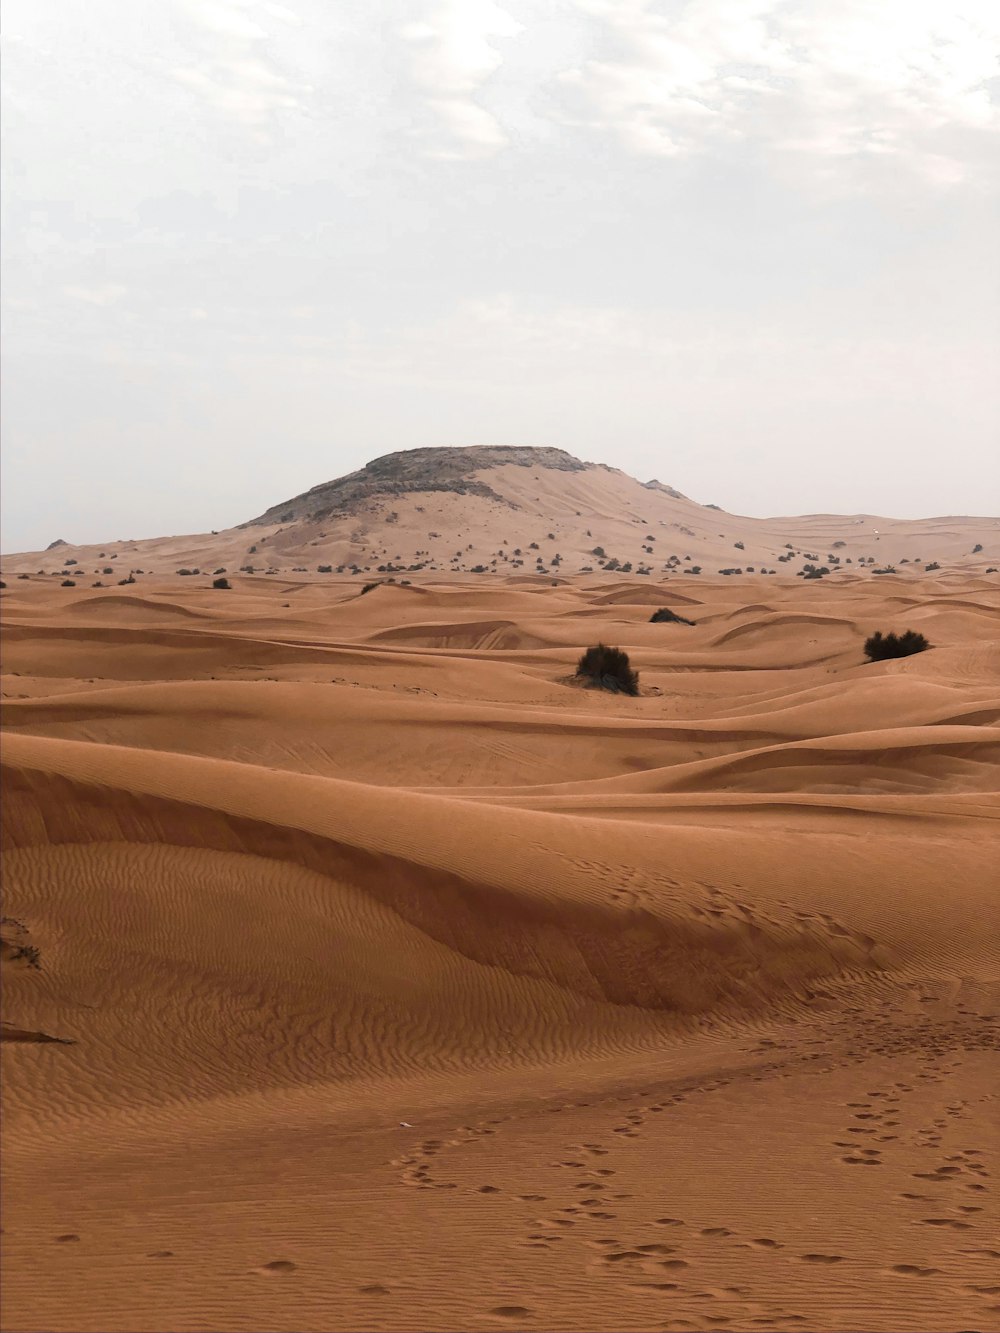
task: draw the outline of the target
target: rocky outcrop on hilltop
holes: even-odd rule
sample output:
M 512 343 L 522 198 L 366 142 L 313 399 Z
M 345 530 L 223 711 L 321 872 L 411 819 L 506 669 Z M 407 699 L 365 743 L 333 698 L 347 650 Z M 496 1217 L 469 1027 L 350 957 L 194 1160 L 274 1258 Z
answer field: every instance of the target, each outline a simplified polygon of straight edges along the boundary
M 395 452 L 376 459 L 357 471 L 317 486 L 304 493 L 273 506 L 263 514 L 249 521 L 249 525 L 287 524 L 350 515 L 375 497 L 424 492 L 450 492 L 467 495 L 476 495 L 516 508 L 511 500 L 497 493 L 476 474 L 505 465 L 541 468 L 571 472 L 584 471 L 589 466 L 561 449 L 546 447 L 481 446 L 462 448 L 433 447 Z

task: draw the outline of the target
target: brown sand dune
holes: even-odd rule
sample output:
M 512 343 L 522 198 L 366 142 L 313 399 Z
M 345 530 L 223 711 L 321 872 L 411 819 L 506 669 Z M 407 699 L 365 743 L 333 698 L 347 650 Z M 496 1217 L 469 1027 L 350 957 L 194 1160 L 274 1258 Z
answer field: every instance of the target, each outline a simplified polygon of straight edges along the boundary
M 968 569 L 890 576 L 650 577 L 428 576 L 362 594 L 348 576 L 234 575 L 228 592 L 191 575 L 99 590 L 32 577 L 3 591 L 4 1026 L 4 1327 L 12 1330 L 649 1329 L 955 1330 L 1000 1328 L 996 1188 L 1000 1116 L 1000 937 L 994 927 L 1000 858 L 1000 582 Z M 558 471 L 510 464 L 479 475 L 522 511 L 482 493 L 400 493 L 397 520 L 466 531 L 482 517 L 514 534 L 559 493 L 539 536 L 592 513 L 661 541 L 659 519 L 737 539 L 736 519 L 602 469 Z M 641 674 L 638 698 L 584 688 L 572 677 L 581 650 L 599 639 L 625 647 Z M 913 627 L 927 634 L 933 650 L 893 662 L 864 661 L 867 634 Z M 832 542 L 844 521 L 818 516 L 766 530 L 776 552 L 797 533 Z M 914 524 L 930 561 L 933 540 L 970 550 L 968 520 Z M 696 625 L 650 624 L 656 607 L 674 607 Z M 257 544 L 281 523 L 218 536 Z

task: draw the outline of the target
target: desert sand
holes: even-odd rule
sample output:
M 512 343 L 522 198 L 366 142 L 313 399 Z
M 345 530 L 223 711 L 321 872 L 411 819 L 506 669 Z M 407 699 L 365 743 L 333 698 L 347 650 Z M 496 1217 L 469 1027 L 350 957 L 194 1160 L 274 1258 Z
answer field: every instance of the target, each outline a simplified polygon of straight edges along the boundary
M 3 1328 L 11 1330 L 665 1329 L 946 1330 L 1000 1328 L 1000 1249 L 995 1178 L 1000 1140 L 1000 943 L 996 926 L 1000 737 L 1000 582 L 972 566 L 922 574 L 722 577 L 420 573 L 363 594 L 356 577 L 232 574 L 228 592 L 203 577 L 145 576 L 134 586 L 64 588 L 50 576 L 14 581 L 4 560 L 3 815 L 5 841 Z M 625 648 L 641 674 L 639 698 L 582 688 L 572 675 L 581 650 L 599 639 Z M 922 631 L 933 650 L 898 661 L 866 663 L 862 643 L 875 628 Z M 660 605 L 695 623 L 649 624 Z

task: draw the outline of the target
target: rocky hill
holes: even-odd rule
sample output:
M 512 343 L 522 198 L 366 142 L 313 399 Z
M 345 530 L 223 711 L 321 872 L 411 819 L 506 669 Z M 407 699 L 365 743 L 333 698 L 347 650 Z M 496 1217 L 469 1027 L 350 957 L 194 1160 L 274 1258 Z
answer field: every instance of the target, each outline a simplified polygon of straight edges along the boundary
M 642 482 L 606 464 L 587 463 L 560 449 L 491 447 L 404 450 L 377 458 L 359 470 L 281 502 L 232 529 L 206 534 L 79 546 L 61 540 L 47 551 L 3 557 L 4 575 L 60 576 L 106 585 L 128 575 L 221 574 L 345 575 L 419 580 L 419 576 L 457 574 L 539 576 L 622 574 L 660 580 L 678 574 L 740 578 L 743 574 L 834 578 L 857 572 L 913 574 L 950 568 L 986 571 L 1000 564 L 1000 519 L 958 517 L 905 521 L 862 515 L 829 515 L 760 519 L 726 513 L 713 504 L 699 504 L 661 481 Z

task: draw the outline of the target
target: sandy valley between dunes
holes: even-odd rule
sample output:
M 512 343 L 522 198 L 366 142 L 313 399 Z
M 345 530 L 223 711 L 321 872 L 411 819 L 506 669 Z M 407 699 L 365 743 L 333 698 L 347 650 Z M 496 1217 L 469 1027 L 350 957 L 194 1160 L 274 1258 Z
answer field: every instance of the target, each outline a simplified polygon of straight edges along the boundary
M 174 576 L 106 590 L 9 579 L 3 596 L 4 1104 L 3 1327 L 8 1330 L 991 1330 L 1000 1329 L 1000 1246 L 996 1178 L 1000 1140 L 1000 933 L 997 929 L 1000 729 L 1000 588 L 995 575 L 961 571 L 908 577 L 632 579 L 425 575 L 363 595 L 349 578 L 233 576 L 230 592 Z M 626 648 L 642 676 L 638 699 L 583 689 L 570 679 L 581 648 L 600 639 Z M 863 639 L 876 628 L 920 630 L 934 650 L 896 662 L 865 663 Z M 695 624 L 649 624 L 655 607 L 671 606 Z

